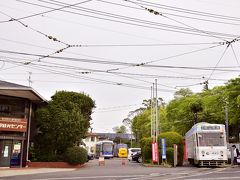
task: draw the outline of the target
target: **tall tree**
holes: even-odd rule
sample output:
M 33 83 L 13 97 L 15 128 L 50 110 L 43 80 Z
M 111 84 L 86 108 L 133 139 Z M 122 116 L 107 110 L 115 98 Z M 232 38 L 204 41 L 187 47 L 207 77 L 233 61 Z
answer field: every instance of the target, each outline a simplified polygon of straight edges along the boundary
M 95 106 L 94 102 L 89 96 L 82 93 L 59 91 L 53 96 L 47 107 L 38 110 L 37 115 L 37 125 L 40 133 L 37 135 L 35 141 L 36 147 L 41 157 L 43 154 L 53 157 L 61 156 L 65 151 L 69 147 L 73 146 L 77 142 L 81 140 L 85 135 L 90 125 L 91 116 L 92 110 Z
M 238 77 L 238 78 L 230 80 L 228 82 L 226 86 L 226 90 L 227 98 L 226 100 L 228 108 L 229 121 L 230 127 L 230 131 L 231 135 L 237 138 L 239 133 L 240 125 L 240 107 L 239 103 L 240 89 L 240 77 Z
M 190 110 L 193 114 L 193 118 L 194 117 L 193 119 L 194 121 L 193 125 L 194 124 L 198 123 L 198 113 L 202 111 L 203 111 L 202 102 L 200 99 L 197 99 L 195 100 L 191 102 L 190 102 L 189 106 Z

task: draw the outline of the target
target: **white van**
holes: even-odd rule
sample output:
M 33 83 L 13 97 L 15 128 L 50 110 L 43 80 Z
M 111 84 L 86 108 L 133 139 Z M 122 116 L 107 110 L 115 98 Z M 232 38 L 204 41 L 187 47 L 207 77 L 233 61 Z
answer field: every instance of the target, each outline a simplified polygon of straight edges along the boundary
M 131 161 L 132 161 L 132 155 L 136 152 L 141 151 L 141 148 L 129 148 L 128 151 L 128 160 Z

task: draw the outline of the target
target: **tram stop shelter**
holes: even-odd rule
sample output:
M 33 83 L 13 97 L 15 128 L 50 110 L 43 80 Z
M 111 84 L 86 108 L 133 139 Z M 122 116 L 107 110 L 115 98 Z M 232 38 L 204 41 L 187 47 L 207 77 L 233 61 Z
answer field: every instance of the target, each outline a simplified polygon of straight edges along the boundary
M 33 89 L 30 87 L 16 84 L 4 81 L 0 81 L 0 167 L 25 167 L 28 160 L 28 150 L 30 146 L 33 139 L 37 132 L 34 114 L 38 108 L 42 107 L 47 105 L 47 101 L 42 97 Z

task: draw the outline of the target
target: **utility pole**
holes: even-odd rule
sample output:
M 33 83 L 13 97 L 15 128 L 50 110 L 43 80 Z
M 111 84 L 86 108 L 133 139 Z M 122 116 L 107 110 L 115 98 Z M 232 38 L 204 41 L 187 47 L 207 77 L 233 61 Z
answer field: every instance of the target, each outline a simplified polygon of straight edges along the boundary
M 209 90 L 208 84 L 208 80 L 207 80 L 203 83 L 205 84 L 204 87 L 205 90 Z
M 156 133 L 155 122 L 156 122 L 154 116 L 154 97 L 155 99 L 154 95 L 154 91 L 155 93 L 154 88 L 154 84 L 153 82 L 152 91 L 152 96 L 151 107 L 152 105 L 151 109 L 151 113 L 152 119 L 151 117 L 152 121 L 152 142 L 155 142 Z
M 29 87 L 31 87 L 32 80 L 31 79 L 32 72 L 29 72 L 29 76 L 28 80 L 29 84 Z
M 226 138 L 228 144 L 229 142 L 229 134 L 228 121 L 228 107 L 226 102 L 225 109 L 225 116 L 226 120 L 225 118 L 226 130 Z
M 159 134 L 158 127 L 158 103 L 157 88 L 157 79 L 155 79 L 156 89 L 156 142 L 158 147 L 158 132 Z M 158 166 L 159 164 L 159 156 L 158 158 Z
M 158 104 L 157 91 L 157 79 L 155 79 L 156 91 L 156 141 L 158 141 Z
M 153 108 L 152 110 L 153 106 L 153 101 L 152 103 L 153 99 L 153 88 L 151 85 L 151 138 L 153 141 Z

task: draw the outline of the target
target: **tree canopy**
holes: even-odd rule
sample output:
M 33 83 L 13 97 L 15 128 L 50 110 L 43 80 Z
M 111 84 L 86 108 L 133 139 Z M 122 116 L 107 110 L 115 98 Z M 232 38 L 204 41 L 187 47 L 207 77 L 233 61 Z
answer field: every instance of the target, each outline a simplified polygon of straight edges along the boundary
M 121 126 L 117 126 L 113 128 L 113 130 L 115 133 L 124 134 L 128 131 L 127 130 L 126 126 L 122 125 Z
M 37 111 L 37 126 L 40 133 L 36 137 L 35 142 L 37 151 L 41 154 L 47 154 L 52 157 L 55 157 L 65 152 L 68 147 L 72 147 L 75 143 L 80 141 L 85 136 L 90 125 L 91 116 L 92 110 L 95 106 L 95 103 L 89 96 L 82 93 L 70 92 L 64 91 L 60 91 L 51 97 L 53 99 L 49 102 L 48 106 L 41 109 Z
M 162 105 L 159 105 L 158 115 L 159 119 L 159 129 L 163 132 L 170 131 L 174 131 L 184 136 L 187 131 L 197 122 L 204 122 L 225 124 L 226 118 L 226 110 L 228 111 L 229 129 L 230 137 L 235 137 L 235 141 L 238 136 L 240 125 L 240 78 L 236 78 L 228 81 L 228 83 L 224 86 L 219 86 L 212 89 L 205 89 L 199 93 L 194 93 L 188 89 L 181 89 L 174 94 L 174 99 L 169 102 L 166 106 Z M 132 121 L 132 129 L 136 137 L 149 137 L 151 133 L 150 134 L 151 124 L 151 108 L 147 108 L 135 116 Z M 149 107 L 149 102 L 149 101 L 144 100 L 144 103 Z

